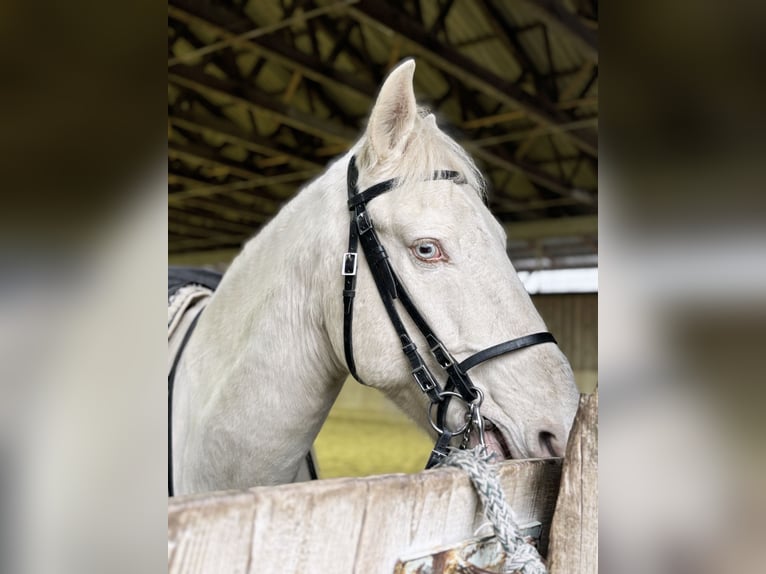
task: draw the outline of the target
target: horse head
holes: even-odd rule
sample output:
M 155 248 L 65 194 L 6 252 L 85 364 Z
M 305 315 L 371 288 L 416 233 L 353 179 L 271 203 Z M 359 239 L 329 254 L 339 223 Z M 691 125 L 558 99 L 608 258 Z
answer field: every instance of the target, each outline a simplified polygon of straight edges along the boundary
M 359 191 L 392 178 L 396 185 L 369 203 L 369 213 L 389 261 L 412 301 L 454 358 L 459 361 L 500 342 L 547 330 L 507 256 L 505 231 L 486 206 L 483 178 L 466 152 L 436 125 L 435 116 L 417 107 L 413 86 L 415 64 L 410 59 L 393 70 L 381 88 L 362 139 L 352 149 L 358 173 Z M 546 342 L 497 357 L 476 366 L 469 374 L 473 383 L 483 394 L 482 414 L 487 422 L 487 446 L 504 458 L 562 456 L 577 405 L 578 394 L 569 362 L 554 342 Z M 359 258 L 352 337 L 357 377 L 366 384 L 378 388 L 420 425 L 430 430 L 427 398 L 412 378 L 411 367 L 401 349 L 401 343 L 381 301 L 368 263 Z M 333 326 L 330 338 L 339 357 L 343 357 L 343 321 L 337 318 L 339 285 L 335 287 L 335 316 L 326 323 Z M 466 413 L 462 401 L 452 401 L 445 417 L 451 429 L 460 427 Z M 433 374 L 441 371 L 422 337 L 413 336 Z M 433 178 L 441 170 L 457 171 L 458 178 Z M 419 332 L 411 319 L 402 312 L 404 324 L 412 334 Z

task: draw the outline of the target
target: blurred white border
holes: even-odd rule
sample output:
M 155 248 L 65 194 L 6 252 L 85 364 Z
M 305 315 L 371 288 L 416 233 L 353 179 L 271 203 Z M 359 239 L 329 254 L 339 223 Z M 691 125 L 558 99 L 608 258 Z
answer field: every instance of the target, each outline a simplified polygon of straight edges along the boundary
M 598 268 L 576 268 L 572 269 L 539 270 L 533 271 L 521 271 L 517 273 L 529 294 L 594 293 L 598 293 Z

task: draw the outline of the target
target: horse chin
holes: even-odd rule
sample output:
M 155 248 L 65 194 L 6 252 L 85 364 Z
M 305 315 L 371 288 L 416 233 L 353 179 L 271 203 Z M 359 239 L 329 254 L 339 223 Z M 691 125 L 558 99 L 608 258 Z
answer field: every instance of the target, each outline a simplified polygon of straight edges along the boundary
M 494 424 L 491 420 L 485 418 L 485 443 L 487 450 L 490 455 L 494 455 L 495 460 L 508 460 L 513 458 L 509 445 L 503 433 L 498 426 Z M 479 445 L 478 433 L 471 433 L 469 444 L 469 449 Z

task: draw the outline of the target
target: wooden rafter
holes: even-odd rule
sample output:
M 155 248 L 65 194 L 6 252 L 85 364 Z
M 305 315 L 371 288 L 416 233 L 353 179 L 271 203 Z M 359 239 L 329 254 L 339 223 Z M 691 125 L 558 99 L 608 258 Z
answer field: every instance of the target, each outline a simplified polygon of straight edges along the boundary
M 255 227 L 229 221 L 220 220 L 217 217 L 203 216 L 174 209 L 169 209 L 168 218 L 169 223 L 180 223 L 188 227 L 194 227 L 209 232 L 210 230 L 219 231 L 230 231 L 242 233 L 253 233 Z
M 173 125 L 185 128 L 189 130 L 213 134 L 231 143 L 255 153 L 272 157 L 284 157 L 296 166 L 304 168 L 318 168 L 324 165 L 298 154 L 292 149 L 281 145 L 271 139 L 263 137 L 241 129 L 231 122 L 215 118 L 202 118 L 193 114 L 176 111 L 172 111 L 168 121 Z
M 199 90 L 205 92 L 211 92 L 249 108 L 267 111 L 284 124 L 317 136 L 341 143 L 350 143 L 356 138 L 357 130 L 350 129 L 301 111 L 274 98 L 254 87 L 209 75 L 197 68 L 182 65 L 178 65 L 169 71 L 168 76 L 169 81 L 192 90 Z
M 342 12 L 343 8 L 357 0 L 343 0 L 330 6 L 319 8 L 291 17 L 287 17 L 272 25 L 254 28 L 243 33 L 237 34 L 220 29 L 226 39 L 208 45 L 169 60 L 168 65 L 172 66 L 180 63 L 192 61 L 196 58 L 210 54 L 223 49 L 235 46 L 250 46 L 253 40 L 273 33 L 296 24 L 302 24 L 312 19 L 331 13 Z M 203 18 L 194 15 L 188 8 L 193 7 L 201 8 L 200 3 L 193 0 L 185 3 L 180 0 L 168 6 L 168 12 L 170 16 L 182 21 L 205 25 L 209 23 Z M 187 9 L 179 8 L 179 4 L 185 5 Z M 209 10 L 209 5 L 204 7 Z
M 336 124 L 298 111 L 252 88 L 240 86 L 229 81 L 210 76 L 196 69 L 178 65 L 169 74 L 169 80 L 192 89 L 208 90 L 241 103 L 246 106 L 269 110 L 284 123 L 320 137 L 349 145 L 357 138 L 357 132 L 340 128 Z M 567 195 L 573 191 L 567 184 L 526 163 L 517 161 L 511 156 L 483 149 L 474 142 L 468 140 L 461 143 L 488 163 L 523 173 L 532 181 L 559 194 Z M 248 94 L 248 97 L 232 94 Z
M 264 188 L 286 183 L 301 183 L 306 181 L 316 173 L 315 171 L 304 171 L 302 172 L 293 172 L 268 176 L 256 176 L 238 181 L 203 187 L 194 187 L 173 193 L 169 198 L 170 203 L 177 203 L 182 202 L 191 197 L 205 197 L 222 194 L 231 194 L 236 191 Z M 266 192 L 262 191 L 257 198 L 253 197 L 249 201 L 262 203 L 267 202 L 277 211 L 285 199 L 276 198 Z
M 374 27 L 379 27 L 404 36 L 417 50 L 419 54 L 433 65 L 496 100 L 525 110 L 532 120 L 547 126 L 555 126 L 573 120 L 568 116 L 540 98 L 536 98 L 524 91 L 517 85 L 499 77 L 455 49 L 438 42 L 408 15 L 399 11 L 391 5 L 374 0 L 362 0 L 348 9 L 350 15 Z M 597 145 L 595 139 L 588 135 L 569 132 L 565 134 L 579 149 L 593 156 L 597 156 Z
M 219 248 L 237 249 L 294 195 L 296 188 L 323 169 L 329 157 L 344 153 L 360 135 L 364 118 L 386 73 L 403 57 L 414 56 L 419 60 L 419 95 L 439 117 L 440 126 L 450 122 L 464 132 L 445 128 L 477 159 L 490 181 L 492 211 L 506 224 L 552 218 L 546 233 L 586 233 L 559 226 L 574 216 L 591 216 L 596 212 L 597 120 L 597 9 L 580 5 L 574 13 L 566 0 L 523 0 L 517 15 L 503 7 L 500 0 L 476 0 L 470 4 L 484 14 L 475 30 L 457 30 L 468 7 L 462 0 L 414 0 L 385 2 L 378 0 L 244 0 L 238 4 L 210 0 L 169 0 L 169 135 L 169 239 L 171 253 L 192 253 Z M 516 59 L 522 74 L 500 78 L 474 55 L 496 51 Z M 540 253 L 561 263 L 565 248 Z M 466 47 L 478 43 L 483 45 L 469 57 Z M 582 244 L 582 254 L 592 254 L 595 246 Z
M 274 37 L 265 36 L 252 40 L 248 40 L 236 43 L 239 47 L 252 51 L 293 70 L 298 70 L 306 77 L 316 81 L 326 83 L 355 96 L 373 97 L 377 89 L 373 84 L 366 82 L 359 76 L 338 70 L 331 65 L 288 45 Z M 206 27 L 224 38 L 229 38 L 237 36 L 226 26 L 235 27 L 249 26 L 249 24 L 231 13 L 222 5 L 206 4 L 204 10 L 193 0 L 172 0 L 173 16 L 183 15 L 188 18 L 193 18 L 198 25 Z M 170 69 L 171 71 L 182 62 L 177 62 Z
M 598 32 L 589 27 L 574 13 L 565 8 L 562 0 L 523 0 L 531 9 L 535 11 L 549 24 L 577 42 L 584 56 L 594 63 L 598 63 Z

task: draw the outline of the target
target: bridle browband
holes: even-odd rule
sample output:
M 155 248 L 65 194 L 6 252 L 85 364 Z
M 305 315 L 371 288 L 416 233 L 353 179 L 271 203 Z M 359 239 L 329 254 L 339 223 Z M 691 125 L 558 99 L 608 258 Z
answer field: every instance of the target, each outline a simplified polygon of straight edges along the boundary
M 483 422 L 479 410 L 484 395 L 473 384 L 467 372 L 472 368 L 486 361 L 513 351 L 543 343 L 557 343 L 551 332 L 540 332 L 524 336 L 498 344 L 478 352 L 458 363 L 442 343 L 414 304 L 390 263 L 388 255 L 377 234 L 367 208 L 369 201 L 398 186 L 398 179 L 390 179 L 376 184 L 359 193 L 357 185 L 358 177 L 356 157 L 352 156 L 348 165 L 347 175 L 348 207 L 351 213 L 348 248 L 343 257 L 342 272 L 344 279 L 343 299 L 344 313 L 344 353 L 348 369 L 356 380 L 364 384 L 357 373 L 352 344 L 353 306 L 356 289 L 358 262 L 357 246 L 361 246 L 382 302 L 399 339 L 403 352 L 409 363 L 412 376 L 419 387 L 429 398 L 429 420 L 439 436 L 425 468 L 430 468 L 447 455 L 450 442 L 455 436 L 464 435 L 463 446 L 467 444 L 468 435 L 473 427 L 477 428 L 483 445 Z M 447 381 L 443 387 L 433 375 L 406 329 L 395 304 L 397 298 L 425 339 L 436 362 L 447 375 Z M 468 422 L 459 429 L 448 430 L 446 422 L 447 408 L 452 398 L 461 399 L 468 408 Z M 457 171 L 443 170 L 433 172 L 430 180 L 449 180 L 461 185 L 467 182 Z M 437 408 L 437 421 L 433 421 L 430 414 L 435 404 Z

